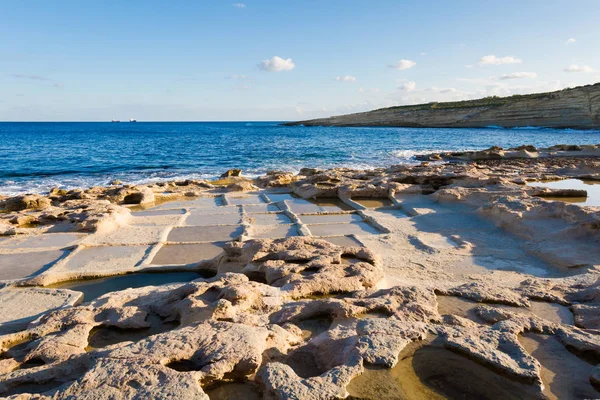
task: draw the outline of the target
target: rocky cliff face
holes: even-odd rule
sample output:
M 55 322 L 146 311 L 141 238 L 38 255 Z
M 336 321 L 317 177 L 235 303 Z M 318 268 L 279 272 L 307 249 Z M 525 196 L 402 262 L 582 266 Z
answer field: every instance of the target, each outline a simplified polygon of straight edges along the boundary
M 557 128 L 590 129 L 600 129 L 600 83 L 553 92 L 527 95 L 519 95 L 502 98 L 495 97 L 476 100 L 446 103 L 432 103 L 420 105 L 393 107 L 366 112 L 305 121 L 294 122 L 287 125 L 326 126 L 383 126 L 406 127 L 445 127 L 468 128 L 492 126 L 511 127 L 539 126 Z

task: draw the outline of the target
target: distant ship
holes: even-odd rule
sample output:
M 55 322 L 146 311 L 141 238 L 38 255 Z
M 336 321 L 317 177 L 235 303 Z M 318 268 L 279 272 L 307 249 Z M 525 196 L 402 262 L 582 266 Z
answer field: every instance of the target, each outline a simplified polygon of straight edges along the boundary
M 131 118 L 129 122 L 133 123 L 136 122 L 137 122 L 137 120 L 133 118 Z
M 117 123 L 121 121 L 119 120 L 113 120 L 115 119 L 111 120 L 112 123 Z

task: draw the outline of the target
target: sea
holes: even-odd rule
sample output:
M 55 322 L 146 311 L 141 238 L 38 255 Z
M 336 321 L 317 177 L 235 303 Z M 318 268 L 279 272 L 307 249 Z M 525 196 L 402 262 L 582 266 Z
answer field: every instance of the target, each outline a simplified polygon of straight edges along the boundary
M 172 180 L 216 178 L 228 169 L 239 168 L 249 177 L 260 175 L 269 170 L 299 171 L 303 167 L 323 168 L 340 167 L 367 169 L 407 163 L 415 163 L 414 155 L 437 151 L 452 151 L 484 149 L 494 145 L 506 148 L 527 144 L 542 147 L 558 144 L 600 144 L 600 131 L 561 130 L 541 128 L 506 129 L 493 127 L 476 129 L 386 128 L 367 128 L 283 126 L 280 122 L 105 122 L 0 122 L 0 194 L 44 193 L 55 187 L 67 189 L 106 185 L 115 180 L 133 184 Z

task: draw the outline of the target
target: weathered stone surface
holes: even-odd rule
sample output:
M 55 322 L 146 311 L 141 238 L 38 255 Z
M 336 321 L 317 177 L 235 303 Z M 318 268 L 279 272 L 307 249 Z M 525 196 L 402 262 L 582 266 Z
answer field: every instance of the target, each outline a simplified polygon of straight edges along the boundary
M 306 399 L 345 398 L 348 394 L 345 389 L 350 380 L 361 372 L 362 368 L 357 365 L 335 368 L 320 376 L 306 379 L 301 378 L 294 372 L 292 368 L 284 364 L 278 363 L 270 363 L 257 375 L 257 379 L 266 389 L 265 399 Z
M 81 293 L 68 290 L 63 290 L 39 288 L 5 288 L 0 290 L 0 303 L 3 305 L 0 308 L 0 333 L 24 326 L 29 322 L 41 314 L 50 310 L 76 304 L 81 298 Z
M 230 169 L 221 175 L 221 178 L 234 177 L 236 177 L 241 176 L 242 170 L 240 169 Z
M 150 188 L 146 187 L 137 187 L 131 191 L 128 191 L 124 194 L 122 202 L 125 204 L 138 204 L 142 205 L 147 204 L 154 203 L 155 199 L 154 192 Z
M 32 293 L 54 289 L 3 287 L 0 293 L 33 291 L 24 301 L 0 302 L 0 314 L 13 318 L 13 310 L 26 305 L 43 307 L 16 327 L 0 330 L 0 394 L 31 398 L 204 398 L 218 385 L 247 385 L 267 398 L 290 399 L 344 398 L 351 379 L 379 368 L 407 367 L 418 349 L 436 350 L 426 354 L 452 354 L 449 360 L 465 360 L 490 378 L 510 379 L 517 397 L 540 398 L 566 383 L 560 366 L 551 366 L 556 378 L 549 386 L 544 372 L 548 358 L 525 342 L 532 335 L 542 336 L 566 351 L 575 363 L 600 357 L 597 314 L 600 301 L 599 264 L 600 217 L 598 209 L 537 198 L 541 190 L 523 184 L 527 181 L 569 177 L 595 176 L 600 161 L 590 158 L 568 159 L 559 152 L 595 152 L 595 146 L 560 146 L 549 150 L 523 146 L 512 149 L 489 148 L 477 160 L 464 163 L 401 165 L 364 172 L 342 168 L 325 171 L 305 170 L 296 176 L 276 171 L 255 181 L 265 186 L 291 186 L 237 195 L 225 187 L 189 181 L 68 191 L 56 190 L 50 196 L 53 205 L 43 210 L 24 210 L 0 214 L 0 224 L 15 236 L 0 239 L 0 260 L 61 249 L 67 255 L 33 277 L 19 277 L 5 284 L 48 284 L 57 280 L 151 270 L 189 269 L 217 276 L 188 282 L 110 292 L 82 305 L 66 301 L 50 308 L 46 297 L 38 298 Z M 324 239 L 305 236 L 269 239 L 250 239 L 261 232 L 311 234 L 305 224 L 330 226 L 329 232 L 346 235 Z M 172 263 L 168 256 L 158 264 L 151 262 L 162 247 L 179 246 L 171 240 L 188 242 L 190 262 Z M 158 205 L 147 209 L 121 207 L 124 195 L 151 190 Z M 590 371 L 579 384 L 589 398 L 598 384 L 598 372 Z M 378 228 L 379 234 L 347 235 L 362 220 Z M 213 243 L 222 232 L 237 232 L 228 243 Z M 452 376 L 443 362 L 434 371 L 442 380 Z M 203 253 L 206 246 L 225 252 L 217 257 Z M 10 220 L 34 222 L 35 228 L 15 226 Z M 91 234 L 53 233 L 85 229 Z M 363 201 L 367 197 L 373 206 L 364 207 L 352 200 Z M 245 178 L 231 177 L 226 182 L 248 182 Z M 406 370 L 404 376 L 419 376 L 418 371 Z M 316 200 L 296 199 L 290 192 Z
M 242 192 L 256 190 L 256 188 L 250 181 L 240 180 L 242 181 L 232 183 L 228 185 L 227 184 L 227 189 L 230 191 Z
M 348 292 L 373 287 L 382 277 L 382 270 L 372 263 L 376 262 L 374 255 L 364 248 L 345 248 L 334 245 L 326 241 L 312 238 L 292 237 L 292 238 L 269 240 L 253 240 L 242 243 L 236 242 L 230 242 L 224 248 L 228 259 L 244 266 L 243 270 L 237 271 L 259 280 L 281 288 L 283 292 L 294 298 L 306 297 L 315 294 L 326 294 L 340 292 Z M 366 261 L 348 265 L 342 263 L 342 256 L 353 256 Z M 310 275 L 302 275 L 306 271 L 310 271 Z
M 575 316 L 575 324 L 580 327 L 587 329 L 600 329 L 600 304 L 597 303 L 593 304 L 577 304 L 572 306 L 571 308 Z
M 270 171 L 264 176 L 260 177 L 255 180 L 256 184 L 260 187 L 285 187 L 290 185 L 290 184 L 298 179 L 294 174 L 290 172 L 280 171 Z
M 21 196 L 11 197 L 0 202 L 0 208 L 1 208 L 7 211 L 37 210 L 42 210 L 47 208 L 51 206 L 51 202 L 48 198 L 37 195 L 23 195 Z

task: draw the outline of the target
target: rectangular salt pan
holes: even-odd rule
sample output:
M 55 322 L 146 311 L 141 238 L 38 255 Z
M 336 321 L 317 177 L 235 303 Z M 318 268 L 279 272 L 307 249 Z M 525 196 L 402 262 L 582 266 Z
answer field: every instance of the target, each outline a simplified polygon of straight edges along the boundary
M 360 223 L 338 224 L 307 225 L 313 236 L 334 236 L 354 234 L 360 235 L 365 234 L 380 234 L 381 232 L 374 227 L 364 222 L 358 222 Z
M 196 226 L 192 227 L 186 227 L 174 228 L 170 233 L 168 237 L 168 242 L 210 242 L 229 241 L 238 238 L 243 232 L 243 228 L 240 226 Z

